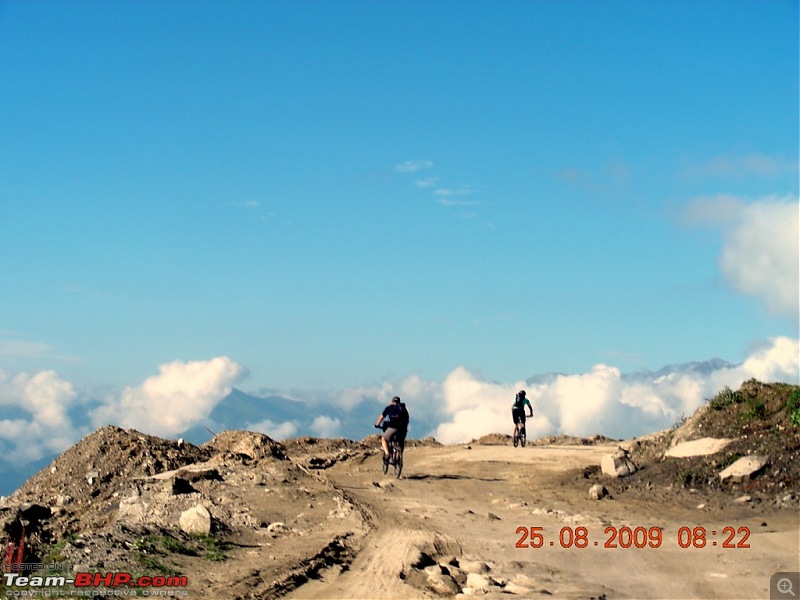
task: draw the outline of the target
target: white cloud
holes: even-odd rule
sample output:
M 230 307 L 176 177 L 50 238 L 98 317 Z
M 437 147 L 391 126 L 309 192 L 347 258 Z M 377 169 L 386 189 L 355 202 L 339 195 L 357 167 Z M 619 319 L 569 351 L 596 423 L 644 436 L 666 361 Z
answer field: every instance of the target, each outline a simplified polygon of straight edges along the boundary
M 410 160 L 398 164 L 394 167 L 396 171 L 406 173 L 413 173 L 422 170 L 431 168 L 435 165 L 432 161 L 426 160 Z
M 311 426 L 311 430 L 317 437 L 328 438 L 336 437 L 341 427 L 341 421 L 337 418 L 333 418 L 323 415 L 321 415 L 315 418 Z
M 398 396 L 405 402 L 409 404 L 409 411 L 414 406 L 424 402 L 427 410 L 431 415 L 440 414 L 442 408 L 441 383 L 427 381 L 416 375 L 411 375 L 399 381 L 392 382 L 388 381 L 376 386 L 368 387 L 348 388 L 340 392 L 334 403 L 346 411 L 350 411 L 364 402 L 374 405 L 377 411 L 376 416 L 384 406 L 388 404 L 393 396 Z
M 511 433 L 511 405 L 517 389 L 526 389 L 534 409 L 534 418 L 528 421 L 528 434 L 530 438 L 559 433 L 584 436 L 597 433 L 619 438 L 631 437 L 668 428 L 682 415 L 689 416 L 706 401 L 726 386 L 736 389 L 746 380 L 754 378 L 767 382 L 774 381 L 797 382 L 800 375 L 800 347 L 797 340 L 779 337 L 760 344 L 742 364 L 736 367 L 721 369 L 706 376 L 695 373 L 675 373 L 646 380 L 624 378 L 618 369 L 605 365 L 596 365 L 589 373 L 557 376 L 543 383 L 528 386 L 523 382 L 508 384 L 485 381 L 463 368 L 455 369 L 445 380 L 442 387 L 446 415 L 433 435 L 443 443 L 459 443 L 491 433 Z
M 35 374 L 21 373 L 13 375 L 0 369 L 0 406 L 13 407 L 29 415 L 29 419 L 20 417 L 0 420 L 0 459 L 21 465 L 39 459 L 44 456 L 62 451 L 77 439 L 81 433 L 73 424 L 68 415 L 68 410 L 76 401 L 78 396 L 72 384 L 64 380 L 54 371 L 42 371 Z
M 415 181 L 415 184 L 420 187 L 431 187 L 435 185 L 440 179 L 436 177 L 427 177 L 422 179 Z
M 292 437 L 296 434 L 297 430 L 296 426 L 290 420 L 282 423 L 275 423 L 270 420 L 265 420 L 258 423 L 248 425 L 247 429 L 255 432 L 262 433 L 275 440 L 281 440 Z
M 174 362 L 159 366 L 159 374 L 149 378 L 138 386 L 125 388 L 119 397 L 90 413 L 95 426 L 110 424 L 134 428 L 159 436 L 170 436 L 181 432 L 207 417 L 219 401 L 231 391 L 232 386 L 246 375 L 247 369 L 226 357 L 218 357 L 208 361 Z
M 711 224 L 721 228 L 724 236 L 720 267 L 725 277 L 735 289 L 745 294 L 760 298 L 771 312 L 778 315 L 798 317 L 800 280 L 800 231 L 798 223 L 798 200 L 793 197 L 769 197 L 748 204 L 733 196 L 720 196 L 713 198 L 698 198 L 687 209 L 684 216 L 689 224 Z

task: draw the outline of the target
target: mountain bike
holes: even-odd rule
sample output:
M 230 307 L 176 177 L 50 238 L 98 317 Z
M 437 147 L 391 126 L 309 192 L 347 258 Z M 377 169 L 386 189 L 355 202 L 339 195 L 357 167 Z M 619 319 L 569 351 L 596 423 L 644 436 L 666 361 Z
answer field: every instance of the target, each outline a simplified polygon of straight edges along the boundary
M 526 441 L 526 429 L 523 423 L 519 422 L 515 424 L 515 428 L 513 436 L 513 446 L 517 447 L 519 443 L 523 447 L 525 447 Z
M 384 459 L 383 462 L 383 473 L 386 474 L 390 465 L 393 467 L 396 478 L 400 478 L 403 466 L 403 449 L 401 444 L 397 439 L 396 434 L 389 443 L 389 448 L 390 452 L 388 457 L 388 461 Z

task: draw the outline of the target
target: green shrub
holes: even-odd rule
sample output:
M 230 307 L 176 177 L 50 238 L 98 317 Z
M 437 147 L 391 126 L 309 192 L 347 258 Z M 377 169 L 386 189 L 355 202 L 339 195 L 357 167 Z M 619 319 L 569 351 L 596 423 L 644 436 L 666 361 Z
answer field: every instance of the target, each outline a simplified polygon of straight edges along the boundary
M 710 407 L 715 410 L 720 410 L 732 404 L 741 402 L 742 400 L 740 392 L 731 390 L 727 385 L 723 390 L 718 393 L 715 397 L 710 400 Z
M 763 419 L 766 415 L 766 403 L 763 399 L 757 398 L 753 398 L 748 401 L 748 414 L 753 418 Z

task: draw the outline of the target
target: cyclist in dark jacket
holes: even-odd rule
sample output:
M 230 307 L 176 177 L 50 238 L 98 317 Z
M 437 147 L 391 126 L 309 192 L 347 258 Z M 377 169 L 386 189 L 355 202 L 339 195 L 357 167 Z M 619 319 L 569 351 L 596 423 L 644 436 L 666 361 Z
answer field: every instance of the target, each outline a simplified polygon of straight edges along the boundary
M 512 418 L 516 429 L 518 423 L 524 429 L 526 420 L 525 407 L 527 406 L 529 412 L 528 417 L 532 417 L 533 415 L 532 407 L 528 399 L 524 390 L 520 390 L 516 396 L 512 408 Z
M 389 443 L 394 435 L 397 439 L 402 449 L 404 449 L 404 444 L 407 433 L 410 417 L 405 405 L 396 395 L 375 422 L 375 427 L 382 428 L 384 432 L 381 438 L 381 444 L 384 456 L 384 461 L 388 461 L 389 453 Z

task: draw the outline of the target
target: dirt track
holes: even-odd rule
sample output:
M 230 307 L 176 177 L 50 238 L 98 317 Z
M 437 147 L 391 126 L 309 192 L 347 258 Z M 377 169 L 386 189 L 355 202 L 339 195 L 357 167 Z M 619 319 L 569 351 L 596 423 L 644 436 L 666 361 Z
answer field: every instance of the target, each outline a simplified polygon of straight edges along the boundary
M 598 501 L 588 498 L 589 482 L 581 478 L 582 468 L 598 465 L 602 456 L 617 446 L 554 446 L 517 448 L 511 446 L 463 446 L 406 449 L 406 467 L 400 481 L 381 474 L 377 455 L 361 459 L 360 464 L 348 460 L 323 473 L 360 508 L 372 529 L 359 543 L 353 562 L 343 570 L 335 567 L 321 573 L 321 579 L 310 581 L 290 593 L 288 598 L 410 598 L 437 597 L 432 588 L 443 570 L 458 580 L 461 589 L 476 583 L 475 575 L 465 582 L 466 571 L 476 571 L 485 562 L 491 569 L 481 582 L 491 584 L 488 590 L 476 593 L 488 598 L 508 597 L 602 598 L 768 598 L 770 577 L 774 572 L 798 570 L 798 517 L 794 511 L 765 512 L 734 502 L 732 496 L 704 498 L 685 490 L 654 490 L 652 501 L 623 494 Z M 663 529 L 660 548 L 605 548 L 611 535 L 609 528 Z M 682 548 L 678 543 L 679 528 L 701 526 L 707 529 L 707 544 L 702 548 Z M 586 527 L 586 548 L 562 548 L 559 536 L 563 528 Z M 541 527 L 542 548 L 518 548 L 532 540 L 517 528 Z M 723 548 L 723 527 L 735 527 L 734 543 L 749 543 L 749 548 Z M 563 530 L 564 540 L 569 541 L 570 529 Z M 743 526 L 751 535 L 744 541 Z

